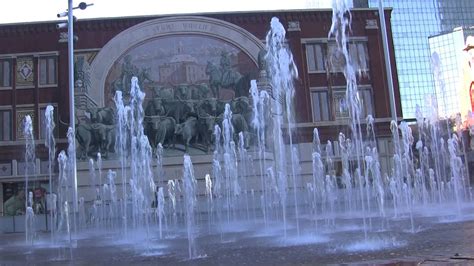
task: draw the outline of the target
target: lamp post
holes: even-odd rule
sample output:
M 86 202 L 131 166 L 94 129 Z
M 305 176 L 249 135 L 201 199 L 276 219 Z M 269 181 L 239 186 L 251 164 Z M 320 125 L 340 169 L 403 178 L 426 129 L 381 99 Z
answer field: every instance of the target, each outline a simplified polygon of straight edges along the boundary
M 395 97 L 394 89 L 393 84 L 393 78 L 392 74 L 390 56 L 388 44 L 388 40 L 386 28 L 385 16 L 383 6 L 383 0 L 379 0 L 378 8 L 381 28 L 383 48 L 384 50 L 385 63 L 387 75 L 387 79 L 389 91 L 390 104 L 391 116 L 393 121 L 397 122 L 397 117 Z
M 73 26 L 74 22 L 73 9 L 79 9 L 83 10 L 90 6 L 94 4 L 86 4 L 85 2 L 81 2 L 77 7 L 73 7 L 73 0 L 68 0 L 68 7 L 67 11 L 57 14 L 57 18 L 67 16 L 67 23 L 61 23 L 57 24 L 57 29 L 68 27 L 68 68 L 69 90 L 69 97 L 70 127 L 75 135 L 75 111 L 74 88 L 74 60 L 73 56 L 74 50 L 74 38 Z M 74 230 L 76 230 L 75 219 L 75 215 L 78 211 L 77 179 L 76 162 L 75 154 L 69 154 L 69 156 L 72 156 L 72 160 L 73 187 L 74 191 L 73 196 L 74 227 Z M 71 143 L 74 153 L 76 149 L 75 138 Z

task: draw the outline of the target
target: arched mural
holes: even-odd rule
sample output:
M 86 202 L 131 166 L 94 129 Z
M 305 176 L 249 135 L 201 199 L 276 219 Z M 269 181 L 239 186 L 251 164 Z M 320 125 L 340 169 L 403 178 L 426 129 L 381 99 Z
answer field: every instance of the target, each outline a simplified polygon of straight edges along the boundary
M 172 35 L 149 40 L 134 47 L 120 57 L 112 66 L 105 81 L 104 92 L 105 107 L 113 104 L 112 99 L 116 90 L 121 90 L 125 96 L 129 93 L 131 76 L 137 76 L 142 89 L 146 92 L 147 98 L 154 96 L 163 98 L 172 97 L 182 100 L 199 100 L 212 97 L 227 101 L 239 96 L 248 96 L 249 80 L 257 78 L 258 70 L 256 65 L 247 54 L 233 45 L 219 39 L 207 36 L 197 35 Z
M 130 94 L 130 81 L 133 76 L 138 77 L 140 87 L 146 94 L 144 103 L 145 115 L 144 126 L 151 145 L 154 147 L 161 142 L 169 154 L 186 152 L 195 153 L 208 153 L 212 143 L 212 132 L 215 124 L 221 123 L 225 104 L 229 104 L 234 115 L 233 120 L 236 135 L 241 132 L 250 134 L 251 106 L 249 98 L 250 79 L 257 79 L 260 72 L 257 63 L 263 44 L 251 34 L 233 24 L 213 19 L 198 17 L 180 17 L 153 20 L 135 26 L 119 34 L 106 45 L 95 57 L 90 68 L 91 88 L 103 88 L 98 90 L 89 90 L 89 95 L 85 98 L 90 100 L 82 109 L 81 123 L 77 135 L 81 151 L 79 157 L 85 158 L 99 151 L 104 154 L 113 153 L 114 125 L 114 108 L 113 96 L 117 90 L 121 91 L 127 104 Z M 83 141 L 89 136 L 95 140 Z

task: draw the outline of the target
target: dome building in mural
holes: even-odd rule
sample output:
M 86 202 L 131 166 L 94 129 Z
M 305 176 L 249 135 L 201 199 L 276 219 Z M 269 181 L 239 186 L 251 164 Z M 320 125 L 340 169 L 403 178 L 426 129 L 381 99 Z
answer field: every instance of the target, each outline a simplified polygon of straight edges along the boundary
M 205 82 L 207 80 L 207 76 L 205 72 L 205 65 L 200 65 L 197 60 L 197 59 L 190 55 L 185 53 L 182 43 L 180 43 L 177 50 L 176 55 L 173 56 L 169 62 L 162 65 L 159 68 L 160 85 L 164 85 L 169 82 L 176 84 L 193 84 Z

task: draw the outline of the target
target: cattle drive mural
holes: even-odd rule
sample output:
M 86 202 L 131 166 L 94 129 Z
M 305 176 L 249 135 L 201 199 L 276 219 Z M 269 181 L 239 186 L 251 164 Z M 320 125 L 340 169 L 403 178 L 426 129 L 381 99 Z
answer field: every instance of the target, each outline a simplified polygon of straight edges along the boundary
M 250 123 L 252 118 L 251 105 L 249 97 L 250 80 L 258 77 L 259 69 L 247 54 L 231 44 L 213 37 L 196 35 L 179 35 L 162 37 L 148 41 L 132 48 L 112 65 L 104 85 L 105 107 L 96 107 L 92 106 L 85 108 L 86 117 L 77 125 L 76 136 L 79 146 L 78 157 L 84 159 L 100 152 L 105 157 L 114 154 L 115 128 L 115 105 L 112 99 L 116 91 L 121 91 L 126 104 L 130 96 L 131 78 L 137 76 L 140 88 L 145 92 L 146 96 L 143 107 L 145 111 L 144 128 L 152 147 L 162 144 L 169 154 L 186 152 L 203 154 L 209 152 L 214 144 L 213 131 L 216 124 L 222 125 L 225 105 L 228 104 L 233 114 L 232 119 L 234 130 L 234 137 L 237 143 L 239 132 L 250 139 Z M 251 144 L 246 140 L 246 146 Z

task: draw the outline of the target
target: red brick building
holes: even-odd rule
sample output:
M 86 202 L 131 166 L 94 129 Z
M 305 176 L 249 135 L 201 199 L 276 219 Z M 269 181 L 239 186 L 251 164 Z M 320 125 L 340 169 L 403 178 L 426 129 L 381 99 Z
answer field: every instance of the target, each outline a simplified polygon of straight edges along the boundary
M 331 10 L 303 10 L 297 11 L 243 12 L 168 16 L 152 16 L 79 20 L 75 24 L 75 90 L 76 116 L 78 120 L 87 120 L 89 109 L 113 105 L 112 96 L 115 89 L 127 87 L 130 73 L 138 74 L 147 95 L 158 95 L 165 98 L 166 90 L 172 87 L 175 92 L 180 86 L 203 84 L 209 86 L 205 70 L 206 62 L 222 66 L 223 53 L 229 61 L 232 70 L 249 79 L 259 79 L 258 53 L 264 46 L 265 36 L 270 27 L 270 19 L 277 16 L 285 27 L 288 46 L 291 50 L 299 72 L 296 88 L 295 104 L 296 108 L 297 141 L 301 143 L 311 143 L 313 128 L 318 127 L 323 143 L 329 140 L 336 141 L 339 132 L 351 135 L 347 126 L 347 114 L 344 109 L 345 80 L 338 68 L 341 58 L 338 54 L 332 52 L 334 45 L 328 38 L 332 14 Z M 37 179 L 47 180 L 47 152 L 42 144 L 43 135 L 41 127 L 46 106 L 51 103 L 55 108 L 57 125 L 58 150 L 65 147 L 69 119 L 67 33 L 56 28 L 56 22 L 0 24 L 0 185 L 1 201 L 9 197 L 10 190 L 6 189 L 11 182 L 22 180 L 22 163 L 24 156 L 24 142 L 21 135 L 21 122 L 26 114 L 32 115 L 37 146 Z M 389 153 L 390 130 L 389 126 L 391 118 L 387 77 L 385 66 L 379 17 L 377 9 L 353 9 L 352 14 L 352 30 L 348 47 L 352 61 L 357 65 L 360 96 L 364 104 L 361 115 L 374 114 L 381 156 Z M 394 82 L 397 117 L 402 117 L 390 22 L 391 10 L 386 9 L 386 19 Z M 223 99 L 238 97 L 238 92 L 222 89 L 217 96 Z

